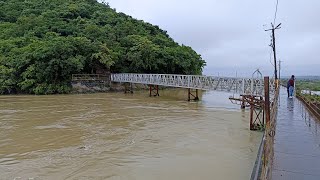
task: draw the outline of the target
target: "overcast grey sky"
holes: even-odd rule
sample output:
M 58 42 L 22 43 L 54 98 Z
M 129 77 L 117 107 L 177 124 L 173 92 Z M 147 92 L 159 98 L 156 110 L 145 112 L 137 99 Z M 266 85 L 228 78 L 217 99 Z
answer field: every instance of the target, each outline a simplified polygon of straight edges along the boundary
M 264 29 L 270 28 L 270 23 L 273 22 L 276 2 L 276 0 L 201 0 L 193 1 L 177 0 L 106 0 L 109 4 L 119 12 L 123 12 L 135 18 L 140 19 L 158 26 L 167 31 L 172 38 L 179 43 L 190 46 L 203 56 L 207 63 L 204 74 L 209 75 L 235 76 L 236 72 L 240 76 L 249 76 L 257 67 L 266 75 L 272 75 L 273 71 L 273 66 L 270 62 L 270 32 L 265 32 Z M 282 65 L 282 74 L 287 75 L 293 74 L 300 75 L 320 75 L 320 0 L 279 0 L 277 19 L 276 23 L 282 23 L 282 28 L 276 32 L 276 41 L 278 58 L 283 61 Z

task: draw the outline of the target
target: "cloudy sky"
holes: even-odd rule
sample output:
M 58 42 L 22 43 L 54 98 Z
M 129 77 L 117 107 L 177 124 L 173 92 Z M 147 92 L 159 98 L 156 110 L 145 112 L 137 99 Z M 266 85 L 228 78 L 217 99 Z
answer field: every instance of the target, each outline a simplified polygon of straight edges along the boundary
M 203 56 L 207 63 L 204 74 L 209 75 L 232 76 L 246 76 L 251 75 L 254 70 L 259 68 L 264 75 L 273 75 L 273 66 L 270 61 L 270 33 L 263 30 L 270 28 L 270 23 L 274 21 L 274 17 L 276 0 L 199 0 L 195 1 L 177 0 L 106 0 L 109 4 L 119 12 L 123 12 L 135 18 L 140 19 L 158 26 L 167 31 L 172 38 L 179 43 L 190 46 Z M 276 41 L 278 57 L 282 61 L 282 75 L 288 75 L 292 74 L 299 75 L 320 75 L 320 2 L 319 0 L 279 0 L 278 12 L 275 24 L 282 23 L 281 29 L 276 31 Z

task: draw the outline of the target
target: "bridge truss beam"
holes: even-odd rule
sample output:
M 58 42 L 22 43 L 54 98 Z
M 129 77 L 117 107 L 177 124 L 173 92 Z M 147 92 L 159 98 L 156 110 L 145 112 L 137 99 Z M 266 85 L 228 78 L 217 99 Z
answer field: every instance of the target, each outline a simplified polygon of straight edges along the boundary
M 189 88 L 193 89 L 222 91 L 240 94 L 244 94 L 257 95 L 264 96 L 264 80 L 256 78 L 242 78 L 220 77 L 207 76 L 193 75 L 185 75 L 163 74 L 111 74 L 111 81 L 116 82 L 124 83 L 125 82 L 142 84 L 157 85 L 171 87 Z M 270 80 L 270 86 L 271 94 L 274 90 L 274 80 Z

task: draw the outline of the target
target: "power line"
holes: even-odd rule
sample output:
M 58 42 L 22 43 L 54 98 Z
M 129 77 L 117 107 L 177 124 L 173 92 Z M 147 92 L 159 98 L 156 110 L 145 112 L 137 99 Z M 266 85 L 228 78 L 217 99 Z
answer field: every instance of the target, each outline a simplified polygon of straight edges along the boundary
M 281 23 L 277 25 L 275 24 L 276 22 L 277 14 L 278 10 L 279 0 L 276 0 L 276 6 L 274 18 L 274 22 L 272 23 L 271 24 L 271 29 L 264 30 L 266 31 L 270 31 L 272 32 L 271 39 L 271 45 L 270 45 L 273 51 L 274 57 L 274 62 L 273 64 L 271 63 L 274 67 L 274 73 L 275 79 L 278 79 L 277 68 L 277 64 L 276 49 L 276 45 L 275 30 L 280 29 Z
M 272 42 L 271 46 L 273 50 L 274 54 L 274 64 L 273 62 L 274 67 L 274 71 L 275 79 L 278 79 L 277 71 L 277 67 L 276 52 L 276 45 L 275 38 L 276 40 L 275 35 L 275 30 L 280 29 L 281 23 L 279 25 L 275 26 L 273 26 L 275 25 L 271 23 L 271 26 L 272 28 L 264 31 L 272 31 Z

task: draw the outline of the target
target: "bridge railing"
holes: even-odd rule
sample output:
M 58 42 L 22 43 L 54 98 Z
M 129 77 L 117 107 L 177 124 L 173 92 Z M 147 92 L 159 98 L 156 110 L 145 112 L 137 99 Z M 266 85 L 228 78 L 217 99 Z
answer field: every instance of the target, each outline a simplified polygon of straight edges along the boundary
M 278 109 L 279 89 L 279 85 L 276 89 L 276 92 L 273 97 L 271 101 L 270 110 L 270 123 L 268 128 L 268 125 L 267 125 L 264 136 L 265 142 L 264 146 L 263 161 L 262 175 L 262 179 L 268 180 L 271 179 L 272 163 L 274 155 L 274 138 L 275 134 L 276 122 Z
M 165 74 L 129 74 L 123 73 L 121 74 L 111 74 L 111 81 L 123 83 L 124 82 L 134 83 L 155 85 L 159 85 L 173 87 L 190 88 L 194 89 L 209 90 L 224 91 L 231 92 L 243 94 L 263 95 L 264 91 L 264 83 L 263 79 L 251 78 L 242 78 L 220 77 L 209 76 L 193 75 L 187 75 Z M 273 92 L 274 81 L 275 80 L 271 80 L 269 84 L 273 86 L 270 88 Z
M 271 99 L 270 100 L 270 119 L 269 123 L 267 122 L 264 134 L 262 139 L 257 158 L 256 163 L 251 176 L 251 180 L 270 180 L 272 175 L 271 174 L 273 157 L 274 155 L 274 137 L 275 133 L 276 123 L 278 108 L 279 93 L 280 87 L 278 81 L 276 81 L 275 86 L 274 94 L 270 94 Z

